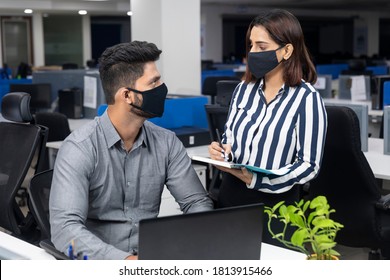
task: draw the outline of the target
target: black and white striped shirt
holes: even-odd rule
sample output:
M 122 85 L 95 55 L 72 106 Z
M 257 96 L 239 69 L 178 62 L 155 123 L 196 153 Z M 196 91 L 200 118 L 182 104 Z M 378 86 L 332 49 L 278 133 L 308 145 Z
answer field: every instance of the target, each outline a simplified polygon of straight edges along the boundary
M 263 90 L 263 81 L 259 80 L 255 83 L 240 83 L 234 91 L 222 142 L 232 144 L 233 162 L 252 165 L 267 169 L 279 169 L 287 166 L 291 171 L 284 176 L 266 176 L 259 173 L 253 173 L 252 183 L 246 187 L 269 193 L 281 193 L 290 190 L 294 184 L 303 184 L 314 178 L 319 170 L 322 157 L 326 134 L 327 124 L 327 117 L 323 102 L 319 94 L 313 86 L 303 81 L 299 87 L 291 87 L 283 86 L 273 100 L 267 105 Z

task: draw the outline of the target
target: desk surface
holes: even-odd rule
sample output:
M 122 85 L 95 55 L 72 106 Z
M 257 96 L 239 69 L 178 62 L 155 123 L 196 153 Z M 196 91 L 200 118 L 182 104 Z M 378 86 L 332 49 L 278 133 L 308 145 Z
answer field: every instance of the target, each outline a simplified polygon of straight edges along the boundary
M 368 138 L 368 151 L 364 153 L 376 178 L 381 179 L 390 180 L 390 155 L 384 155 L 384 140 L 376 138 Z
M 279 247 L 265 243 L 262 243 L 261 251 L 261 255 L 260 259 L 263 260 L 306 260 L 306 255 L 300 252 L 295 251 Z
M 32 259 L 39 260 L 55 260 L 55 258 L 51 255 L 41 248 L 14 237 L 4 232 L 0 231 L 0 259 L 17 259 L 34 260 Z
M 0 232 L 0 259 L 9 259 L 42 260 L 55 260 L 54 256 L 50 255 L 44 250 L 31 244 L 16 238 L 4 232 Z M 306 256 L 302 253 L 271 245 L 262 242 L 261 253 L 260 259 L 265 260 L 305 260 Z

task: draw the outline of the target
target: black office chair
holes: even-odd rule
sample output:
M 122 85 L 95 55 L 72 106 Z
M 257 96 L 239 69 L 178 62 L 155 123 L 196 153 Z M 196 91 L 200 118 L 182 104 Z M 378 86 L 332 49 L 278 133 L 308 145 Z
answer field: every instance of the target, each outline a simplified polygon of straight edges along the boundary
M 229 107 L 216 105 L 212 105 L 208 104 L 205 107 L 209 128 L 210 134 L 210 141 L 218 141 L 217 132 L 216 134 L 216 129 L 218 129 L 220 133 L 223 133 L 227 118 L 229 109 Z M 219 187 L 221 183 L 222 177 L 222 172 L 218 169 L 213 166 L 212 169 L 212 178 L 208 190 L 210 197 L 216 202 L 218 197 Z
M 44 126 L 49 129 L 48 137 L 47 141 L 51 142 L 52 141 L 62 141 L 71 133 L 69 123 L 67 116 L 61 113 L 55 112 L 38 112 L 34 115 L 35 123 Z
M 373 173 L 361 149 L 359 122 L 357 117 L 353 110 L 347 107 L 339 106 L 326 106 L 328 118 L 328 128 L 321 167 L 318 177 L 310 182 L 309 197 L 313 198 L 319 195 L 327 196 L 330 206 L 336 210 L 332 218 L 343 224 L 344 228 L 338 233 L 336 240 L 339 244 L 351 247 L 366 248 L 372 249 L 368 257 L 370 259 L 379 258 L 381 253 L 383 258 L 390 258 L 390 195 L 382 196 L 381 189 L 377 184 Z
M 31 167 L 35 165 L 34 173 L 41 171 L 41 160 L 44 154 L 47 138 L 47 128 L 39 125 L 31 124 L 32 118 L 29 105 L 31 96 L 27 93 L 13 92 L 5 95 L 2 100 L 1 110 L 3 118 L 9 121 L 0 122 L 0 222 L 0 226 L 9 231 L 15 236 L 27 241 L 32 241 L 36 236 L 36 228 L 30 212 L 25 216 L 22 211 L 16 200 L 17 193 L 22 188 L 22 184 L 25 180 L 27 174 Z
M 229 107 L 235 89 L 240 82 L 239 80 L 221 80 L 216 83 L 216 90 L 217 90 L 215 103 L 221 106 Z
M 49 211 L 49 201 L 53 171 L 52 169 L 35 174 L 30 182 L 29 191 L 29 206 L 32 214 L 38 226 L 40 232 L 39 245 L 41 247 L 58 259 L 68 259 L 68 257 L 61 252 L 56 249 L 50 240 L 51 236 L 50 232 Z
M 239 81 L 241 80 L 237 77 L 233 76 L 209 76 L 204 79 L 202 89 L 202 95 L 206 95 L 211 97 L 211 104 L 215 104 L 215 98 L 217 94 L 217 82 L 223 80 L 228 80 Z
M 63 141 L 71 132 L 67 116 L 61 113 L 57 112 L 37 112 L 34 116 L 35 122 L 36 124 L 45 126 L 49 129 L 48 133 L 48 137 L 47 142 L 55 141 Z M 42 163 L 45 170 L 51 168 L 49 158 L 49 153 L 47 147 L 46 149 L 45 157 Z

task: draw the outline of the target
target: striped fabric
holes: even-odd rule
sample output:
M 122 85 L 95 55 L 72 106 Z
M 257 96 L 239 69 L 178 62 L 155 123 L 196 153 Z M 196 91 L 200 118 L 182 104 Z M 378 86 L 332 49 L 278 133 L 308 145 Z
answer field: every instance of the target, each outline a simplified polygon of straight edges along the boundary
M 283 86 L 274 100 L 267 105 L 262 87 L 262 79 L 254 83 L 247 84 L 242 82 L 235 90 L 231 104 L 222 142 L 232 144 L 233 162 L 253 165 L 261 168 L 272 169 L 279 169 L 286 166 L 292 171 L 282 176 L 266 176 L 254 172 L 252 182 L 246 187 L 269 193 L 281 193 L 290 190 L 294 184 L 303 184 L 314 178 L 319 171 L 326 134 L 327 120 L 324 104 L 319 94 L 311 84 L 303 82 L 299 87 L 291 87 Z

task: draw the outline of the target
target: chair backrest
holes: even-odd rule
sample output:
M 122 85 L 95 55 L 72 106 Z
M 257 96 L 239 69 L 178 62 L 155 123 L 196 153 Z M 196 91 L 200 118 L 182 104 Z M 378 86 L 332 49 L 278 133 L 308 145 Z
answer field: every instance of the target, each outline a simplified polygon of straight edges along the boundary
M 339 106 L 326 106 L 328 121 L 328 127 L 321 168 L 317 178 L 310 182 L 309 197 L 313 198 L 318 195 L 325 195 L 329 202 L 330 206 L 336 210 L 331 217 L 345 226 L 338 234 L 336 240 L 340 244 L 353 247 L 374 247 L 379 246 L 378 226 L 376 216 L 375 203 L 381 196 L 380 190 L 376 183 L 375 177 L 361 149 L 361 144 L 358 118 L 353 110 L 347 107 Z
M 223 80 L 230 80 L 239 81 L 241 80 L 237 77 L 233 76 L 209 76 L 204 79 L 202 89 L 202 95 L 212 96 L 211 97 L 211 103 L 214 104 L 215 102 L 215 97 L 217 94 L 217 82 Z
M 216 99 L 215 103 L 219 105 L 227 107 L 229 106 L 234 92 L 237 86 L 240 82 L 239 80 L 221 80 L 216 83 L 217 93 Z
M 57 112 L 37 112 L 34 117 L 36 124 L 43 125 L 49 129 L 48 137 L 47 141 L 62 141 L 71 133 L 69 123 L 67 116 L 61 113 Z
M 49 216 L 49 201 L 50 195 L 51 185 L 53 174 L 53 170 L 51 169 L 35 174 L 30 182 L 29 190 L 29 206 L 33 216 L 40 230 L 41 235 L 40 236 L 39 246 L 49 253 L 53 255 L 56 259 L 65 260 L 70 259 L 65 255 L 56 249 L 51 241 L 50 227 Z
M 211 141 L 217 141 L 218 139 L 216 132 L 217 128 L 221 134 L 223 133 L 227 118 L 229 109 L 229 107 L 211 104 L 212 105 L 208 104 L 204 106 L 206 107 L 205 108 L 208 122 L 210 134 Z
M 50 239 L 51 235 L 50 234 L 49 211 L 49 200 L 53 171 L 52 169 L 35 174 L 30 182 L 30 185 L 28 190 L 29 194 L 29 201 L 30 211 L 32 212 L 33 216 L 37 222 L 39 228 L 41 232 L 41 240 L 46 239 Z
M 16 236 L 23 235 L 22 226 L 25 217 L 20 208 L 17 204 L 15 198 L 18 191 L 21 187 L 32 164 L 35 159 L 37 160 L 36 164 L 35 172 L 39 171 L 41 167 L 41 158 L 43 157 L 47 138 L 47 130 L 45 127 L 31 124 L 32 118 L 29 108 L 30 96 L 28 93 L 8 93 L 3 97 L 1 109 L 2 117 L 8 121 L 0 122 L 0 219 L 0 226 L 14 233 Z

